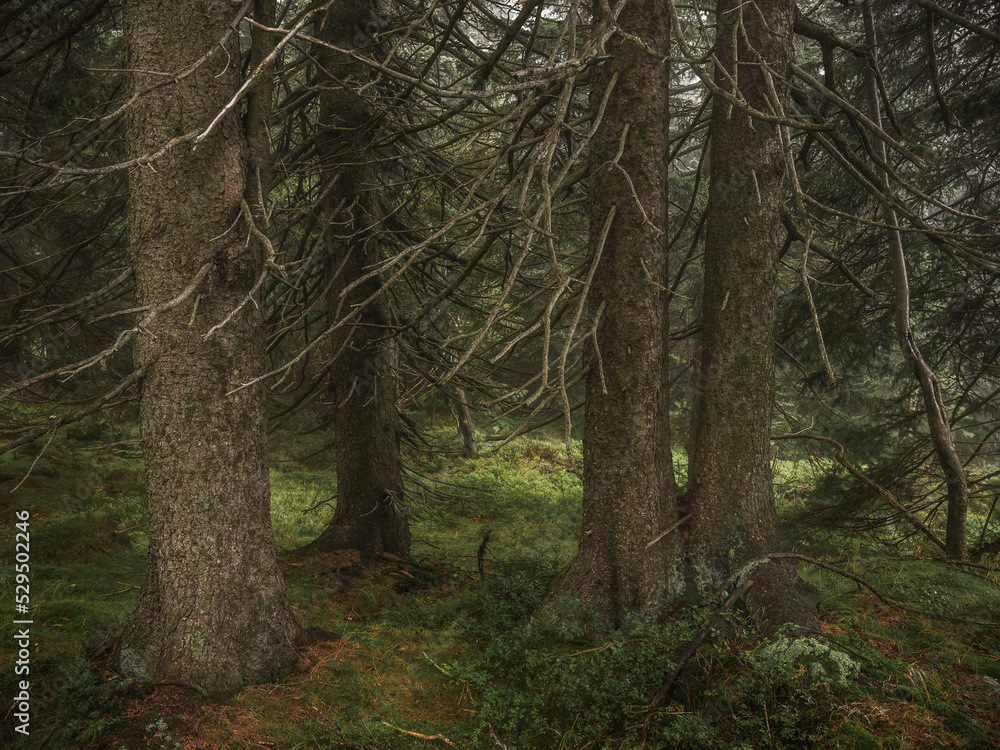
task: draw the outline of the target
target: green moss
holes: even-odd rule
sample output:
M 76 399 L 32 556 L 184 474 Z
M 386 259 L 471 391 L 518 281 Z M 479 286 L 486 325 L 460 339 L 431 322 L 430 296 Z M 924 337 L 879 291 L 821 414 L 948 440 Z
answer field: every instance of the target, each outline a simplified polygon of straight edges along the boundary
M 856 720 L 852 720 L 845 725 L 841 731 L 844 737 L 854 744 L 848 746 L 854 750 L 899 750 L 904 746 L 899 738 L 878 738 Z

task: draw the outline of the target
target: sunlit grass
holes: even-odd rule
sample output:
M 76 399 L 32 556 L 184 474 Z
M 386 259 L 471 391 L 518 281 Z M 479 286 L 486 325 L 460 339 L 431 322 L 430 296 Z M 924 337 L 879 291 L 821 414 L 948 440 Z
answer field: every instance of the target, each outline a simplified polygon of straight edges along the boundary
M 333 501 L 336 485 L 335 477 L 330 470 L 312 470 L 285 463 L 272 467 L 270 474 L 271 484 L 271 512 L 272 526 L 279 549 L 295 549 L 311 541 L 323 531 L 333 514 L 334 506 Z

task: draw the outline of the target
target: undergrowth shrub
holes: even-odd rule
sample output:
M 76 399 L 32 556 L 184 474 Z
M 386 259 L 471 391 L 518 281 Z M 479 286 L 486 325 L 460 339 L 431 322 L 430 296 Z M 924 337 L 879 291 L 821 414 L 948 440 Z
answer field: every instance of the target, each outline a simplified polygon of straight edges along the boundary
M 130 681 L 94 668 L 82 655 L 74 659 L 48 660 L 32 664 L 32 711 L 31 736 L 41 738 L 41 742 L 31 746 L 58 748 L 90 747 L 93 742 L 103 740 L 109 730 L 120 723 L 123 700 Z
M 793 666 L 792 661 L 781 658 L 776 651 L 765 651 L 766 656 L 746 650 L 741 624 L 737 623 L 737 633 L 735 639 L 702 645 L 695 659 L 685 667 L 681 680 L 686 680 L 686 686 L 680 685 L 673 691 L 673 704 L 663 706 L 652 723 L 647 749 L 660 750 L 679 748 L 685 750 L 755 750 L 759 748 L 779 748 L 795 750 L 812 746 L 838 703 L 834 694 L 841 690 L 829 680 L 819 679 L 805 666 Z
M 543 558 L 524 558 L 505 561 L 495 574 L 489 576 L 482 583 L 479 602 L 472 615 L 465 620 L 466 633 L 474 637 L 483 638 L 498 637 L 502 639 L 506 633 L 525 623 L 542 602 L 549 582 L 558 572 L 559 566 L 551 560 Z
M 704 615 L 694 610 L 673 612 L 669 622 L 637 615 L 615 630 L 588 608 L 571 599 L 561 600 L 549 617 L 529 617 L 544 595 L 544 587 L 535 587 L 520 597 L 495 597 L 470 622 L 466 633 L 489 639 L 480 647 L 449 667 L 447 673 L 471 686 L 484 728 L 493 728 L 509 748 L 592 747 L 709 750 L 745 748 L 803 748 L 811 745 L 838 702 L 835 696 L 856 679 L 860 664 L 836 648 L 814 640 L 794 649 L 794 642 L 777 639 L 752 652 L 746 648 L 747 625 L 734 615 L 726 619 L 725 632 L 703 642 L 695 658 L 686 663 L 668 698 L 646 722 L 648 706 L 686 648 L 705 625 Z M 646 723 L 645 746 L 641 741 Z
M 605 637 L 607 623 L 574 600 L 561 600 L 550 617 L 534 617 L 505 632 L 496 629 L 496 636 L 462 663 L 452 666 L 452 675 L 469 683 L 477 693 L 481 720 L 501 732 L 513 748 L 540 748 L 572 745 L 573 738 L 596 739 L 622 735 L 632 719 L 639 715 L 673 664 L 670 651 L 690 633 L 684 624 L 663 625 L 638 615 Z M 469 632 L 492 630 L 515 619 L 514 615 L 540 599 L 545 590 L 537 591 L 508 605 L 506 616 L 501 615 L 502 605 L 483 613 L 491 627 L 473 624 Z

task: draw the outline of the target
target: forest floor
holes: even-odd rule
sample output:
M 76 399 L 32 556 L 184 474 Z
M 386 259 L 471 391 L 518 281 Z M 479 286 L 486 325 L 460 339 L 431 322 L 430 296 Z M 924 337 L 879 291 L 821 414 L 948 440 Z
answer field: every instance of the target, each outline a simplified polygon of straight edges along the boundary
M 706 610 L 677 609 L 660 622 L 639 618 L 610 633 L 591 614 L 567 602 L 553 621 L 529 618 L 551 578 L 571 557 L 579 529 L 581 482 L 565 469 L 565 444 L 546 437 L 525 437 L 471 461 L 456 456 L 453 428 L 428 425 L 443 451 L 414 461 L 424 487 L 414 483 L 414 562 L 385 561 L 366 568 L 352 552 L 302 556 L 294 550 L 320 532 L 332 512 L 333 478 L 324 433 L 277 432 L 272 439 L 272 518 L 294 609 L 301 625 L 327 632 L 302 651 L 300 670 L 275 684 L 251 686 L 221 706 L 177 686 L 144 687 L 121 679 L 101 656 L 100 645 L 116 632 L 135 604 L 144 574 L 146 546 L 141 465 L 128 435 L 94 419 L 55 439 L 15 493 L 42 445 L 30 446 L 0 458 L 0 492 L 9 493 L 0 527 L 4 601 L 13 600 L 14 510 L 31 512 L 31 724 L 28 738 L 15 733 L 10 697 L 16 694 L 12 618 L 0 622 L 0 694 L 4 695 L 0 747 L 187 750 L 318 748 L 514 750 L 601 748 L 857 748 L 997 748 L 1000 744 L 1000 577 L 996 572 L 955 568 L 905 545 L 890 548 L 833 532 L 815 533 L 799 548 L 867 580 L 887 600 L 833 572 L 802 562 L 803 592 L 822 624 L 823 636 L 799 645 L 756 639 L 740 612 L 726 615 L 685 665 L 666 700 L 651 712 L 647 707 L 687 647 L 706 626 Z M 797 467 L 776 465 L 778 485 L 804 483 Z M 481 565 L 477 553 L 488 529 L 492 535 Z M 433 486 L 453 496 L 445 499 L 426 489 Z

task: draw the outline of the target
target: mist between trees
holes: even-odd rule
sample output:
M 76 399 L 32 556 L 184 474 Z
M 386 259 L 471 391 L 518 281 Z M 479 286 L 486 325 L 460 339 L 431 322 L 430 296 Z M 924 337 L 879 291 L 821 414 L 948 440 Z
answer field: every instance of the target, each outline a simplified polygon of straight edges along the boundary
M 982 2 L 716 3 L 701 7 L 649 0 L 607 2 L 340 0 L 333 2 L 73 1 L 11 4 L 0 13 L 0 360 L 5 452 L 30 445 L 44 464 L 46 440 L 59 429 L 102 410 L 139 425 L 149 526 L 149 567 L 139 604 L 113 646 L 121 671 L 140 680 L 189 684 L 215 698 L 279 676 L 295 665 L 302 630 L 292 614 L 270 526 L 267 430 L 310 413 L 333 431 L 337 513 L 302 555 L 356 548 L 364 560 L 410 560 L 412 504 L 443 502 L 450 493 L 408 465 L 405 453 L 421 450 L 421 421 L 442 405 L 477 425 L 485 453 L 533 429 L 560 427 L 565 469 L 583 480 L 582 532 L 575 560 L 552 581 L 539 613 L 553 613 L 566 596 L 598 611 L 613 625 L 737 589 L 762 633 L 817 628 L 787 558 L 758 563 L 780 549 L 772 461 L 812 461 L 830 468 L 794 517 L 799 526 L 925 537 L 936 554 L 961 563 L 998 550 L 998 309 L 997 21 Z

